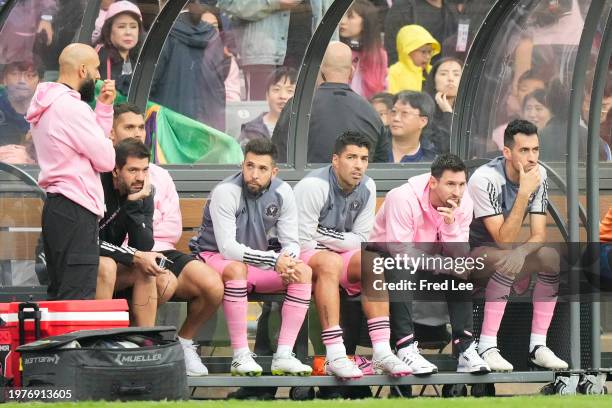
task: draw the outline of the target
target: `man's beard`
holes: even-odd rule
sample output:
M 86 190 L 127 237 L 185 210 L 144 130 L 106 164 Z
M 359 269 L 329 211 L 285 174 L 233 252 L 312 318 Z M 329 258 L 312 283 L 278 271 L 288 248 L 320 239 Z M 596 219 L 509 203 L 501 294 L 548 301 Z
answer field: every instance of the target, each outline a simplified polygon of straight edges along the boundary
M 95 80 L 89 76 L 80 86 L 78 90 L 81 96 L 81 100 L 87 103 L 93 102 L 95 95 Z

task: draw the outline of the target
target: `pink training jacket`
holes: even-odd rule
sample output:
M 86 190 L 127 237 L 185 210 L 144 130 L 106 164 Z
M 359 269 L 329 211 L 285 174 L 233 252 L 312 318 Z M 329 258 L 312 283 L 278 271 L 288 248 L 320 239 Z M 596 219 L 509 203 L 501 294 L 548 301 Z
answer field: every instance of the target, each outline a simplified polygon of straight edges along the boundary
M 370 242 L 469 242 L 469 227 L 473 217 L 473 203 L 466 190 L 461 200 L 460 206 L 455 212 L 455 222 L 449 225 L 444 222 L 443 218 L 431 205 L 429 199 L 429 188 L 430 172 L 410 178 L 407 183 L 390 191 L 386 196 L 384 202 L 377 213 L 373 230 L 370 236 Z
M 115 153 L 112 142 L 108 137 L 113 123 L 113 106 L 97 103 L 95 113 L 86 103 L 81 101 L 79 93 L 60 83 L 46 82 L 38 85 L 25 118 L 31 125 L 31 131 L 40 169 L 39 184 L 47 193 L 58 193 L 87 209 L 101 218 L 104 213 L 104 196 L 99 173 L 112 171 L 115 165 Z
M 175 249 L 175 246 L 182 234 L 182 225 L 181 212 L 179 202 L 179 197 L 174 183 L 168 171 L 159 166 L 151 163 L 149 169 L 149 173 L 151 180 L 151 184 L 155 187 L 153 227 L 155 244 L 152 251 L 162 251 Z

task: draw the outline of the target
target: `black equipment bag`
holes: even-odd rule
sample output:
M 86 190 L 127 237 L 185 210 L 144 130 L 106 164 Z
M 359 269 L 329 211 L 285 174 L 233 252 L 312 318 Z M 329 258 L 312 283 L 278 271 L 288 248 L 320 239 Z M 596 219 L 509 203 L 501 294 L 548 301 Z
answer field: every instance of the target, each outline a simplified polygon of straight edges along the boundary
M 53 396 L 44 400 L 72 401 L 87 400 L 169 400 L 186 399 L 188 395 L 187 379 L 183 352 L 180 344 L 175 338 L 176 328 L 167 326 L 150 328 L 121 328 L 102 330 L 87 330 L 49 337 L 21 346 L 16 350 L 22 352 L 23 376 L 23 388 L 35 388 L 55 391 L 46 393 Z

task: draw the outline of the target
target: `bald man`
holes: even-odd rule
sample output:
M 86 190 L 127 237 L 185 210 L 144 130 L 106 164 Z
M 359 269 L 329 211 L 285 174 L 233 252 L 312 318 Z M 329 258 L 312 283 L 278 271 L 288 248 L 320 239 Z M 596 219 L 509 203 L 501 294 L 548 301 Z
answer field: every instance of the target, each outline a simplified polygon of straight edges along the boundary
M 328 46 L 325 53 L 317 81 L 318 88 L 313 100 L 308 140 L 308 153 L 307 157 L 309 163 L 330 163 L 336 139 L 347 131 L 353 131 L 364 135 L 372 147 L 369 152 L 369 160 L 376 162 L 386 162 L 389 142 L 384 126 L 379 116 L 367 100 L 353 91 L 349 86 L 354 70 L 352 64 L 352 51 L 347 45 L 333 40 Z M 291 101 L 286 104 L 274 130 L 272 138 L 279 150 L 279 162 L 287 162 L 287 140 Z
M 71 299 L 93 299 L 95 294 L 99 257 L 98 234 L 98 221 L 104 214 L 104 195 L 99 173 L 113 171 L 115 164 L 115 153 L 109 136 L 113 121 L 113 104 L 115 96 L 115 81 L 105 81 L 97 101 L 95 111 L 87 104 L 94 99 L 95 81 L 100 79 L 99 68 L 100 63 L 95 49 L 83 44 L 71 44 L 62 51 L 59 60 L 60 69 L 58 82 L 39 83 L 26 115 L 26 120 L 30 123 L 32 136 L 40 165 L 39 184 L 47 193 L 42 216 L 42 234 L 49 278 L 48 295 L 50 300 Z

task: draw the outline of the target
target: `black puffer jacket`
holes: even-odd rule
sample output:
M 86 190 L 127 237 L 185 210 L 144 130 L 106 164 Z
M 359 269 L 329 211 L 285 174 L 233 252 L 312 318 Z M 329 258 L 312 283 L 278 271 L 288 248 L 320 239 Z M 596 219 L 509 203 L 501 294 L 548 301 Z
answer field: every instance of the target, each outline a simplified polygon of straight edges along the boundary
M 229 70 L 229 60 L 224 57 L 223 44 L 219 35 L 212 25 L 202 22 L 194 26 L 189 18 L 189 13 L 182 13 L 178 18 L 171 31 L 161 52 L 154 78 L 150 95 L 150 99 L 177 112 L 221 130 L 225 131 L 225 87 L 224 82 Z

